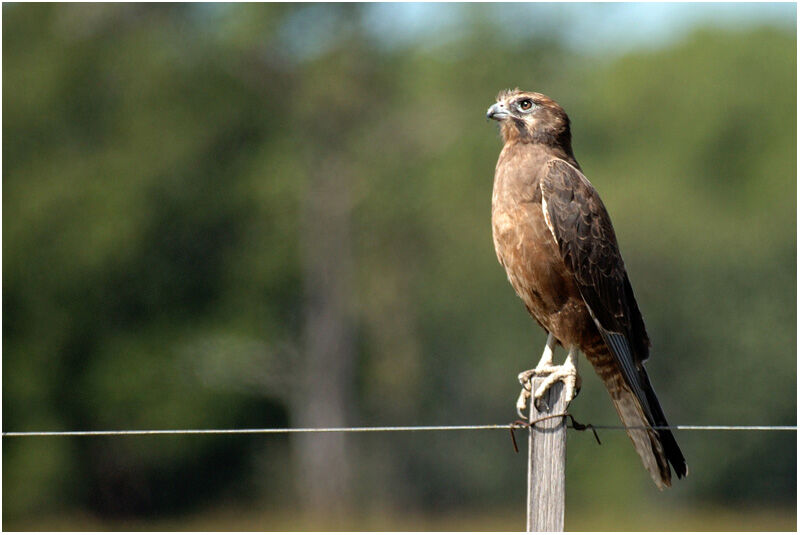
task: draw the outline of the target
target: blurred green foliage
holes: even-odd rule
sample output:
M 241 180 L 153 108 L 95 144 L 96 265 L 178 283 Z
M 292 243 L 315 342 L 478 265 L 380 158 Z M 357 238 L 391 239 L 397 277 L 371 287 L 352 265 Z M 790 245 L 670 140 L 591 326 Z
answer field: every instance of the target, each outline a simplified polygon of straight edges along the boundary
M 480 6 L 453 6 L 468 13 L 458 39 L 401 47 L 382 47 L 360 22 L 363 5 L 69 5 L 3 5 L 3 430 L 241 427 L 290 426 L 289 402 L 301 353 L 303 264 L 300 212 L 314 173 L 326 173 L 324 154 L 334 154 L 348 166 L 354 267 L 351 309 L 357 334 L 356 425 L 501 423 L 513 418 L 517 372 L 534 363 L 545 339 L 512 292 L 493 252 L 489 222 L 491 181 L 500 143 L 496 128 L 482 119 L 498 90 L 515 85 L 557 98 L 572 118 L 575 154 L 609 208 L 654 347 L 648 368 L 671 422 L 693 424 L 791 424 L 796 421 L 796 46 L 795 34 L 774 28 L 698 32 L 668 48 L 603 59 L 569 50 L 545 30 L 509 40 Z M 167 515 L 229 502 L 297 508 L 286 436 L 3 440 L 3 520 L 16 521 L 65 510 L 85 510 L 101 515 Z M 685 504 L 795 504 L 796 495 L 796 437 L 787 433 L 678 432 L 691 476 L 662 495 L 654 489 L 624 434 L 607 431 L 600 448 L 586 435 L 570 434 L 569 505 L 621 508 L 648 503 L 677 512 Z M 506 434 L 403 434 L 358 438 L 357 483 L 360 508 L 480 508 L 523 503 L 525 458 L 513 455 Z M 584 388 L 571 410 L 582 421 L 613 424 L 618 420 L 601 386 L 584 363 Z

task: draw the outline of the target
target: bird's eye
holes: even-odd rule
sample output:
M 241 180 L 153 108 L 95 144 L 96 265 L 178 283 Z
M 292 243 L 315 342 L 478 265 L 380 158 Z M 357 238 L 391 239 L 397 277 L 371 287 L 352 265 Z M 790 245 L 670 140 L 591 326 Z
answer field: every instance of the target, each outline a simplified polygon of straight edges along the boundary
M 533 105 L 532 101 L 530 99 L 526 99 L 521 101 L 518 103 L 519 110 L 526 111 L 531 109 Z

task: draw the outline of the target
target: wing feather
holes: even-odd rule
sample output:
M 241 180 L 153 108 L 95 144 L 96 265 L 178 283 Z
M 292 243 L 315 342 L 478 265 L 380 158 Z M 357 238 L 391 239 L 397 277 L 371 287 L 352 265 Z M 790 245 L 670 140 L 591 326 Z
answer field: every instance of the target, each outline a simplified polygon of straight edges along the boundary
M 547 211 L 548 221 L 563 259 L 572 272 L 582 297 L 601 336 L 617 364 L 622 376 L 650 426 L 668 426 L 667 421 L 643 365 L 649 354 L 650 342 L 624 266 L 610 218 L 597 192 L 579 170 L 563 160 L 553 159 L 546 165 L 541 181 L 542 201 Z M 648 429 L 648 435 L 658 436 L 661 442 L 652 446 L 659 455 L 666 455 L 679 477 L 684 477 L 688 472 L 685 460 L 670 429 L 661 429 L 656 432 Z M 660 463 L 655 465 L 645 462 L 655 479 L 659 470 L 664 483 L 669 486 L 669 468 Z M 635 420 L 629 416 L 637 412 L 622 401 L 616 400 L 617 408 L 626 425 Z M 647 450 L 641 432 L 628 430 L 639 452 Z
M 582 296 L 603 339 L 618 363 L 625 380 L 639 401 L 650 422 L 654 422 L 654 415 L 647 396 L 642 388 L 640 366 L 647 357 L 649 342 L 624 266 L 610 218 L 597 192 L 579 170 L 562 160 L 548 161 L 541 183 L 543 206 L 563 259 L 572 270 Z

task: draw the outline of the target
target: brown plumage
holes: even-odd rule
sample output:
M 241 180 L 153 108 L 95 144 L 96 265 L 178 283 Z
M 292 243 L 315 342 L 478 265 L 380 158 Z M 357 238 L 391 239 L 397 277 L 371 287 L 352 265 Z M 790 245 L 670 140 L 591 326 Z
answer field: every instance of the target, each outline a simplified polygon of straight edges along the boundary
M 644 464 L 659 489 L 671 485 L 670 463 L 680 479 L 688 473 L 685 461 L 670 429 L 652 429 L 668 425 L 644 367 L 650 344 L 625 268 L 609 216 L 597 192 L 582 173 L 571 148 L 570 122 L 562 107 L 543 94 L 514 90 L 501 92 L 486 116 L 499 121 L 504 144 L 496 166 L 492 202 L 492 224 L 495 249 L 513 287 L 534 319 L 564 347 L 581 349 L 606 385 L 622 422 L 628 427 L 640 427 L 626 430 Z

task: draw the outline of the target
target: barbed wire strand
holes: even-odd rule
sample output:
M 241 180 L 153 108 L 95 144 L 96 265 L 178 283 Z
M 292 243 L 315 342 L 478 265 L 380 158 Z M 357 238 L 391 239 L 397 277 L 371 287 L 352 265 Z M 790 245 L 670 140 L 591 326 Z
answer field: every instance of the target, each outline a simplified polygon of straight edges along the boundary
M 243 434 L 283 434 L 306 433 L 353 433 L 376 432 L 414 432 L 437 431 L 461 431 L 521 429 L 528 426 L 519 423 L 507 424 L 430 426 L 388 426 L 366 427 L 294 428 L 255 428 L 233 429 L 169 429 L 147 430 L 111 430 L 89 431 L 40 431 L 18 432 L 1 432 L 3 437 L 83 436 L 164 435 Z M 670 426 L 656 426 L 652 429 L 669 429 L 683 431 L 798 431 L 798 426 L 740 425 L 674 425 Z M 645 429 L 644 426 L 592 425 L 594 429 L 605 430 Z

